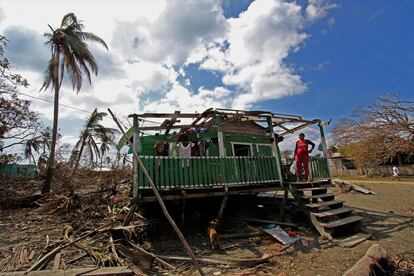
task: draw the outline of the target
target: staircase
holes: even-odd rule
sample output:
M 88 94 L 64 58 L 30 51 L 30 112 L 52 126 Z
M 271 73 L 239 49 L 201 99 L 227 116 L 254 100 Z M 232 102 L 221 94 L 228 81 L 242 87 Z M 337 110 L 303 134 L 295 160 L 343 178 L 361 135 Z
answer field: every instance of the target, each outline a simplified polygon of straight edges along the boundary
M 315 181 L 313 182 L 291 182 L 287 183 L 292 194 L 302 210 L 306 213 L 315 227 L 321 235 L 331 240 L 338 238 L 348 237 L 359 232 L 361 224 L 362 218 L 363 217 L 352 214 L 353 209 L 343 205 L 344 201 L 336 200 L 334 195 L 328 192 L 328 188 L 332 187 L 329 181 Z

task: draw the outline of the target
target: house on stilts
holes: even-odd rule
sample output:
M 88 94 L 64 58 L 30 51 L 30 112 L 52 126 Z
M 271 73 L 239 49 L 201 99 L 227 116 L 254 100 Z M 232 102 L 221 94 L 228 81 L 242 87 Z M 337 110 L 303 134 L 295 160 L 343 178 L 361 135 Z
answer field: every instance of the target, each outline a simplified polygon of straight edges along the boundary
M 118 144 L 118 149 L 125 145 L 126 141 L 131 141 L 146 169 L 152 179 L 164 201 L 187 198 L 218 197 L 281 190 L 291 193 L 301 209 L 309 218 L 320 234 L 332 239 L 338 234 L 359 232 L 362 217 L 353 214 L 353 209 L 344 206 L 344 201 L 335 200 L 335 196 L 327 191 L 332 185 L 323 125 L 320 119 L 307 120 L 295 115 L 280 114 L 264 111 L 250 111 L 226 109 L 214 109 L 210 108 L 201 113 L 184 113 L 177 111 L 173 113 L 149 113 L 128 115 L 133 119 L 133 125 L 121 139 Z M 283 140 L 283 137 L 314 125 L 318 125 L 320 132 L 320 142 L 323 156 L 310 158 L 310 182 L 295 182 L 289 172 L 288 166 L 282 164 L 278 143 Z M 140 204 L 157 200 L 138 163 L 134 157 L 133 174 L 133 195 Z M 152 126 L 140 126 L 145 122 Z

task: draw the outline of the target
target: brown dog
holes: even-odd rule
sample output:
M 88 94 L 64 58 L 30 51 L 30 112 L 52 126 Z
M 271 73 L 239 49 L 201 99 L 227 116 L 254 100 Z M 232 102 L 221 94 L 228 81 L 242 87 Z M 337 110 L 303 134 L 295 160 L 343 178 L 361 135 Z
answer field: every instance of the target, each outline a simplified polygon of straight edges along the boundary
M 211 245 L 212 250 L 220 248 L 219 247 L 219 237 L 217 232 L 216 229 L 218 225 L 219 221 L 218 219 L 213 219 L 213 220 L 209 222 L 209 225 L 207 233 L 208 233 L 210 245 Z

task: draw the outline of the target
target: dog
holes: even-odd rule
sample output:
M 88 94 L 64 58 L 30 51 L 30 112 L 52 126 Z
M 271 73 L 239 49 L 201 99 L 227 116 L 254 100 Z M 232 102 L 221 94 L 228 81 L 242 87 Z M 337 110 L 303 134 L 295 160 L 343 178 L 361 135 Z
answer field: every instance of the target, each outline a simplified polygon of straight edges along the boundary
M 218 219 L 213 219 L 213 220 L 209 222 L 209 226 L 207 231 L 209 238 L 209 242 L 212 249 L 213 250 L 218 249 L 219 247 L 219 237 L 216 229 L 218 225 L 219 221 Z

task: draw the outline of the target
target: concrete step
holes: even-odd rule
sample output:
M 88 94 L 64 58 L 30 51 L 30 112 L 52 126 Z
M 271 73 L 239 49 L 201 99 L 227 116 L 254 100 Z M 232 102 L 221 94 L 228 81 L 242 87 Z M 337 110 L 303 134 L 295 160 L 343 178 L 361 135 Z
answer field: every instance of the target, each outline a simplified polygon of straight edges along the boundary
M 333 185 L 322 185 L 318 187 L 304 188 L 293 189 L 291 190 L 301 192 L 312 191 L 319 191 L 326 190 L 331 187 L 333 187 Z
M 309 195 L 297 196 L 298 198 L 309 199 L 319 199 L 330 198 L 334 199 L 334 195 L 329 193 L 325 193 L 327 194 L 313 195 Z
M 341 205 L 345 202 L 344 201 L 338 200 L 333 200 L 331 201 L 327 201 L 323 202 L 313 203 L 306 204 L 306 207 L 312 208 L 316 208 L 328 206 Z
M 338 227 L 357 222 L 362 221 L 363 218 L 360 216 L 350 216 L 345 218 L 332 221 L 324 223 L 321 223 L 321 227 L 322 226 L 329 229 Z
M 320 212 L 312 212 L 311 214 L 319 218 L 324 218 L 332 216 L 340 215 L 343 214 L 350 213 L 354 210 L 353 209 L 345 207 L 341 208 L 326 211 Z

